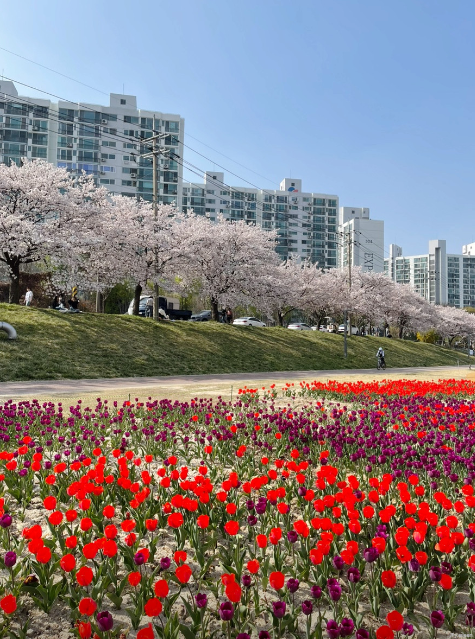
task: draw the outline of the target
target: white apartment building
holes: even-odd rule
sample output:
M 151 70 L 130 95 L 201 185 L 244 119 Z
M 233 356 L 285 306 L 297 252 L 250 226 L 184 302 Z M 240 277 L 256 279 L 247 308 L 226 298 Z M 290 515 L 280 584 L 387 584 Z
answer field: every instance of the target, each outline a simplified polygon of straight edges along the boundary
M 399 283 L 410 284 L 418 293 L 432 304 L 439 304 L 453 306 L 462 308 L 475 305 L 475 244 L 463 245 L 462 254 L 446 254 L 446 240 L 429 240 L 428 253 L 414 256 L 403 256 L 402 248 L 393 244 L 389 247 L 390 257 L 385 260 L 385 271 L 391 279 Z
M 349 260 L 351 265 L 361 267 L 363 271 L 370 271 L 381 274 L 384 270 L 384 222 L 370 219 L 370 208 L 346 207 L 339 207 L 339 236 L 340 240 L 339 263 L 340 268 L 347 267 Z
M 136 95 L 110 94 L 109 106 L 61 101 L 57 102 L 33 97 L 20 96 L 13 82 L 0 80 L 0 162 L 20 164 L 21 158 L 41 158 L 75 173 L 83 171 L 94 176 L 96 183 L 106 186 L 111 192 L 151 200 L 153 188 L 151 159 L 143 159 L 138 156 L 148 150 L 140 140 L 152 136 L 154 116 L 156 130 L 164 134 L 160 144 L 167 152 L 159 158 L 159 202 L 181 204 L 182 165 L 166 155 L 175 154 L 182 156 L 184 136 L 184 119 L 178 115 L 138 109 Z
M 197 214 L 208 215 L 214 220 L 219 213 L 229 220 L 242 220 L 255 223 L 269 230 L 275 229 L 278 235 L 277 252 L 281 258 L 296 257 L 309 258 L 323 268 L 335 268 L 338 264 L 337 215 L 339 200 L 337 195 L 308 192 L 302 192 L 302 179 L 286 178 L 281 182 L 279 190 L 263 190 L 240 186 L 232 187 L 225 185 L 223 172 L 206 171 L 203 183 L 184 182 L 182 206 L 185 211 L 193 209 Z

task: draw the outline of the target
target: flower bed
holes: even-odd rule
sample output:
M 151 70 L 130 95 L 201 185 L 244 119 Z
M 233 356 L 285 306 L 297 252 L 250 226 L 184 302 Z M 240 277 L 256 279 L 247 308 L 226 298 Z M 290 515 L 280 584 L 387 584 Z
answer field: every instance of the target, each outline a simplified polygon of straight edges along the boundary
M 350 637 L 383 639 L 472 628 L 475 616 L 475 493 L 475 405 L 470 398 L 472 385 L 453 381 L 429 386 L 407 381 L 346 385 L 306 385 L 297 393 L 320 395 L 303 406 L 278 404 L 274 386 L 260 397 L 257 389 L 243 389 L 235 403 L 197 399 L 189 403 L 165 401 L 127 402 L 120 406 L 99 400 L 93 408 L 32 401 L 0 404 L 0 606 L 4 614 L 0 627 L 1 637 L 55 636 L 52 630 L 80 637 L 231 637 L 239 639 L 281 637 Z M 329 402 L 323 394 L 345 395 L 346 404 Z M 283 394 L 296 393 L 289 385 Z

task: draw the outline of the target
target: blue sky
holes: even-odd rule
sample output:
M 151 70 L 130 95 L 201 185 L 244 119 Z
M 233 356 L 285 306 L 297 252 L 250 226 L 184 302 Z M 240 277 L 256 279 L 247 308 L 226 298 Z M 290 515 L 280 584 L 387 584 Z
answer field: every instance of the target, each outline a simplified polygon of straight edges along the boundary
M 460 253 L 462 244 L 475 241 L 473 214 L 475 203 L 474 157 L 475 141 L 474 31 L 475 5 L 472 0 L 278 0 L 155 0 L 67 3 L 51 0 L 39 4 L 30 0 L 23 3 L 3 3 L 0 30 L 0 45 L 105 92 L 136 93 L 140 107 L 181 114 L 186 120 L 185 132 L 216 149 L 211 150 L 189 136 L 187 144 L 260 188 L 276 188 L 282 177 L 302 177 L 304 190 L 339 194 L 341 205 L 370 207 L 372 218 L 385 220 L 385 244 L 400 243 L 406 254 L 426 252 L 428 239 L 448 239 L 448 251 Z M 74 101 L 107 103 L 107 96 L 0 50 L 0 73 Z M 185 157 L 202 169 L 219 168 L 187 149 Z M 225 171 L 225 182 L 234 186 L 243 182 Z M 35 91 L 17 86 L 23 95 L 36 95 Z

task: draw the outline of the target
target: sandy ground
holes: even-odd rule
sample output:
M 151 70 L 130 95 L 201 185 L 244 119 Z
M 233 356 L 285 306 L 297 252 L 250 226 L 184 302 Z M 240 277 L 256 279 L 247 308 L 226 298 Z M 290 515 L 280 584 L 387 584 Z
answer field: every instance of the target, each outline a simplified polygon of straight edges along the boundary
M 216 398 L 220 396 L 227 400 L 236 398 L 240 388 L 247 387 L 256 389 L 269 388 L 273 383 L 279 391 L 288 383 L 298 386 L 301 381 L 312 382 L 315 378 L 323 382 L 328 380 L 349 381 L 372 381 L 376 379 L 410 379 L 427 380 L 450 379 L 475 379 L 475 372 L 466 366 L 460 367 L 445 367 L 398 369 L 391 369 L 381 372 L 375 370 L 313 371 L 280 373 L 249 374 L 193 376 L 174 377 L 89 380 L 69 380 L 41 382 L 0 383 L 0 402 L 9 399 L 16 401 L 35 398 L 44 401 L 71 403 L 81 398 L 84 403 L 92 403 L 98 398 L 121 401 L 138 399 L 142 401 L 150 397 L 154 399 L 170 398 L 174 400 L 187 401 L 196 397 Z

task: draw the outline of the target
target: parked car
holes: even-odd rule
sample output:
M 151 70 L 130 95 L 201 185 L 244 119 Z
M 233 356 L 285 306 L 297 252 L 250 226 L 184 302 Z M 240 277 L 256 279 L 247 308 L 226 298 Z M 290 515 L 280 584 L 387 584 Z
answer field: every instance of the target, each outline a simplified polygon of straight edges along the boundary
M 165 319 L 169 319 L 173 321 L 178 320 L 188 320 L 192 314 L 190 310 L 175 309 L 168 305 L 168 301 L 167 298 L 159 297 L 159 313 L 161 318 Z M 147 301 L 153 296 L 145 295 L 140 297 L 139 308 L 139 316 L 146 317 L 147 305 Z M 130 303 L 127 313 L 132 316 L 133 314 L 134 299 Z
M 233 321 L 233 325 L 240 326 L 247 326 L 266 327 L 266 324 L 263 322 L 254 317 L 240 317 L 242 318 L 238 318 Z
M 354 335 L 359 335 L 359 329 L 355 326 L 351 326 L 351 334 Z M 345 326 L 344 324 L 340 324 L 338 328 L 338 333 L 343 334 L 345 331 Z M 349 334 L 349 327 L 347 327 L 347 331 Z
M 189 321 L 200 322 L 210 321 L 212 318 L 212 314 L 211 310 L 205 310 L 198 313 L 192 315 L 189 319 Z
M 293 324 L 289 324 L 287 328 L 293 330 L 301 330 L 299 331 L 308 330 L 312 330 L 312 329 L 308 324 L 304 323 L 291 323 Z
M 324 332 L 328 332 L 328 330 L 327 326 L 323 325 L 318 326 L 314 325 L 316 326 L 311 326 L 312 330 L 317 331 Z
M 332 333 L 337 333 L 337 329 L 336 325 L 332 324 L 328 324 L 330 325 L 327 325 L 327 332 Z

